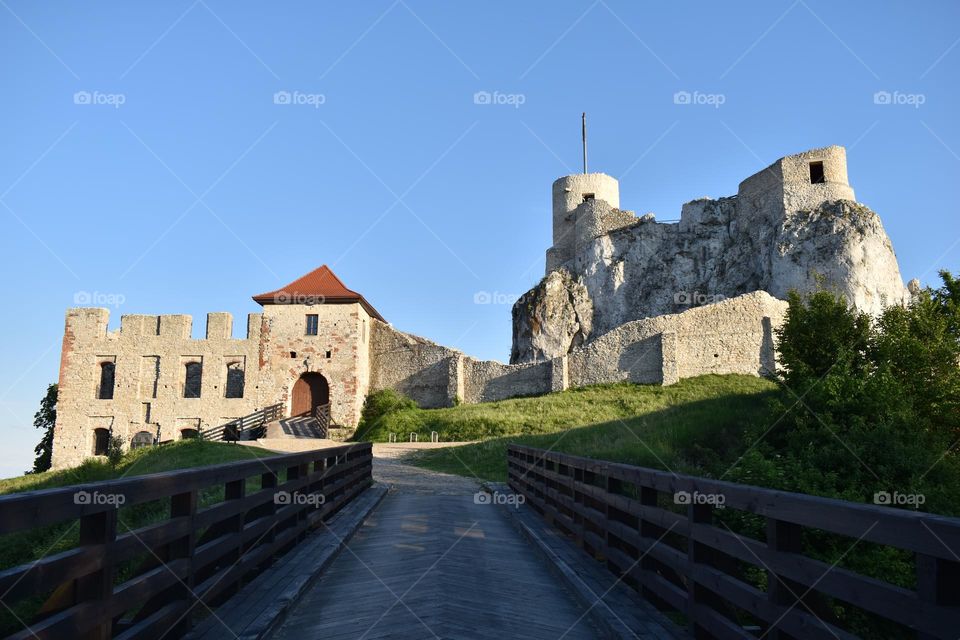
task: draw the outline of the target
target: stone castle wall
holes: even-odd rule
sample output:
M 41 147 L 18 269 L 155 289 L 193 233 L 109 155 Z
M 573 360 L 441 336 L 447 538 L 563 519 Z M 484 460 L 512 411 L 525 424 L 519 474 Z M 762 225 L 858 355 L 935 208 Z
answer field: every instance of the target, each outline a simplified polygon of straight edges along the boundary
M 782 323 L 787 304 L 763 292 L 753 293 L 672 314 L 627 323 L 589 343 L 573 349 L 566 355 L 537 362 L 511 365 L 469 358 L 460 352 L 396 330 L 384 323 L 377 322 L 371 354 L 371 391 L 391 387 L 412 398 L 423 408 L 452 406 L 458 399 L 467 403 L 487 402 L 546 393 L 593 384 L 626 381 L 651 384 L 672 384 L 684 378 L 711 373 L 722 374 L 770 375 L 775 369 L 773 342 L 773 330 Z
M 281 403 L 289 416 L 292 387 L 304 372 L 318 372 L 326 378 L 330 387 L 331 422 L 340 425 L 356 426 L 369 385 L 369 345 L 373 320 L 358 302 L 352 304 L 266 305 L 262 314 L 249 314 L 246 338 L 232 338 L 232 316 L 227 313 L 209 313 L 205 339 L 192 339 L 192 319 L 185 315 L 123 315 L 119 331 L 108 331 L 109 310 L 96 308 L 74 308 L 67 312 L 60 369 L 57 425 L 55 429 L 53 460 L 56 467 L 74 465 L 93 454 L 96 428 L 108 429 L 128 444 L 141 431 L 156 437 L 159 425 L 161 441 L 180 439 L 184 430 L 200 430 L 221 425 L 270 405 Z M 202 370 L 199 398 L 184 397 L 188 363 L 198 363 Z M 102 363 L 111 363 L 115 369 L 112 399 L 98 399 Z M 226 397 L 228 366 L 243 369 L 242 397 Z M 318 335 L 305 335 L 305 315 L 318 315 Z
M 855 194 L 848 182 L 845 149 L 836 145 L 784 157 L 740 183 L 737 195 L 718 199 L 702 198 L 683 204 L 679 223 L 657 223 L 651 215 L 638 218 L 600 199 L 577 203 L 554 194 L 554 220 L 562 222 L 560 230 L 574 229 L 572 244 L 566 235 L 560 252 L 555 230 L 554 246 L 547 252 L 547 276 L 514 304 L 512 363 L 523 363 L 561 356 L 632 321 L 681 312 L 695 299 L 731 298 L 754 291 L 763 291 L 782 299 L 792 290 L 807 292 L 823 286 L 837 291 L 860 310 L 877 314 L 886 305 L 901 304 L 908 298 L 892 246 L 876 213 L 855 201 Z M 557 211 L 566 206 L 575 206 L 562 217 Z
M 208 314 L 206 339 L 191 339 L 192 321 L 189 316 L 177 315 L 151 316 L 141 315 L 123 315 L 120 331 L 108 331 L 109 310 L 96 308 L 80 308 L 67 311 L 59 381 L 58 410 L 53 456 L 55 466 L 74 464 L 93 453 L 94 428 L 107 428 L 128 442 L 141 430 L 155 435 L 158 424 L 162 425 L 167 437 L 176 438 L 182 429 L 196 429 L 224 423 L 254 411 L 259 401 L 256 393 L 261 316 L 253 313 L 248 317 L 247 338 L 232 338 L 232 315 L 225 313 Z M 224 398 L 228 363 L 243 367 L 245 380 L 243 398 Z M 202 366 L 200 398 L 184 398 L 185 364 L 198 361 Z M 113 399 L 97 399 L 101 363 L 112 362 L 115 368 Z

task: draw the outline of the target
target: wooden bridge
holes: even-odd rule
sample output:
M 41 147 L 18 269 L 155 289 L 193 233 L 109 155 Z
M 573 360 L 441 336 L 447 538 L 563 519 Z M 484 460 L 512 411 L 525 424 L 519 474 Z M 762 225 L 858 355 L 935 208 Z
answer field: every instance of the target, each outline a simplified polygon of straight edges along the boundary
M 50 542 L 76 538 L 69 548 L 0 572 L 0 615 L 11 638 L 487 638 L 829 638 L 882 637 L 959 638 L 960 625 L 960 519 L 780 492 L 512 446 L 508 449 L 509 487 L 427 472 L 389 460 L 374 460 L 370 444 L 358 444 L 242 462 L 0 497 L 0 541 L 15 541 L 18 532 L 42 530 Z M 859 574 L 842 562 L 811 558 L 805 540 L 815 534 L 866 545 L 909 556 L 917 568 L 913 583 L 896 585 Z M 161 504 L 168 515 L 144 525 L 128 527 L 140 510 Z M 858 611 L 853 628 L 836 615 L 840 604 Z

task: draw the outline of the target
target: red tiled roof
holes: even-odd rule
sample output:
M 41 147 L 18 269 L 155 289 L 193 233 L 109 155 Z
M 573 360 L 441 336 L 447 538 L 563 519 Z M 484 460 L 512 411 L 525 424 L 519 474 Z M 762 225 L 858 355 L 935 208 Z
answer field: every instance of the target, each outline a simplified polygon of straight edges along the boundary
M 322 266 L 277 290 L 253 296 L 253 300 L 261 305 L 274 304 L 331 304 L 359 302 L 371 317 L 383 320 L 382 316 L 365 299 L 362 295 L 347 288 L 341 280 L 326 265 Z

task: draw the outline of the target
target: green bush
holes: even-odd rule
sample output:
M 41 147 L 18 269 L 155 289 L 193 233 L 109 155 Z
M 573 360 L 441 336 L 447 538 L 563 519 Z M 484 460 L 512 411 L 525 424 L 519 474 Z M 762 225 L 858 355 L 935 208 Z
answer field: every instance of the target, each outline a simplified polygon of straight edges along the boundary
M 921 495 L 924 502 L 911 508 L 947 515 L 960 516 L 960 462 L 954 449 L 960 429 L 960 287 L 950 274 L 942 271 L 943 287 L 920 291 L 907 306 L 888 306 L 876 319 L 854 310 L 837 294 L 821 290 L 803 297 L 791 293 L 785 321 L 778 333 L 781 392 L 773 401 L 766 422 L 745 429 L 742 446 L 745 453 L 727 477 L 738 482 L 861 502 L 872 502 L 877 492 Z M 822 560 L 911 589 L 916 589 L 913 558 L 909 553 L 860 542 L 851 549 L 852 539 L 810 530 L 805 536 L 806 553 Z M 833 613 L 843 626 L 864 637 L 895 638 L 908 636 L 838 602 L 831 602 Z
M 414 400 L 392 389 L 384 389 L 370 394 L 366 398 L 362 409 L 360 421 L 355 436 L 356 440 L 362 440 L 373 435 L 377 431 L 382 430 L 386 417 L 391 416 L 391 426 L 405 427 L 410 426 L 412 431 L 417 431 L 416 425 L 408 425 L 401 417 L 398 421 L 396 415 L 406 411 L 411 413 L 419 407 Z
M 111 435 L 108 442 L 107 458 L 111 466 L 116 466 L 120 463 L 124 456 L 123 440 L 116 436 Z

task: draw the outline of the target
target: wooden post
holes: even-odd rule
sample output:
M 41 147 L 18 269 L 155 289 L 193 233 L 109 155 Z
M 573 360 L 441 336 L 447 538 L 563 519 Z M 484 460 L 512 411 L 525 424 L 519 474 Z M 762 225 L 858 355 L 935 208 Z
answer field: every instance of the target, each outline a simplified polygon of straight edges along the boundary
M 242 534 L 245 522 L 246 512 L 241 512 L 225 521 L 223 525 L 225 531 L 238 534 L 240 537 L 235 550 L 225 557 L 226 564 L 234 564 L 239 561 L 245 551 L 243 545 Z M 240 500 L 246 497 L 246 478 L 225 483 L 225 501 Z M 235 586 L 231 587 L 229 592 L 234 593 L 239 587 L 240 582 L 238 581 Z M 205 594 L 198 594 L 202 597 Z
M 80 546 L 91 545 L 104 545 L 101 568 L 97 571 L 76 580 L 76 591 L 77 599 L 82 601 L 97 600 L 106 601 L 112 597 L 115 568 L 113 564 L 109 547 L 116 539 L 118 509 L 111 509 L 81 517 L 80 521 L 79 542 Z M 89 640 L 105 640 L 112 637 L 112 619 L 106 618 L 84 636 Z
M 695 492 L 691 491 L 691 503 L 688 506 L 688 520 L 691 527 L 691 533 L 688 539 L 688 558 L 691 574 L 694 573 L 696 564 L 711 566 L 715 564 L 714 551 L 708 546 L 695 540 L 692 534 L 693 525 L 700 523 L 711 524 L 713 508 L 710 504 L 695 504 Z M 712 592 L 699 584 L 694 580 L 693 575 L 688 575 L 688 607 L 689 629 L 693 638 L 711 638 L 709 631 L 698 624 L 696 609 L 698 605 L 710 606 L 715 608 L 723 602 Z
M 612 496 L 619 495 L 622 490 L 622 485 L 621 480 L 605 475 L 605 484 L 607 496 L 604 502 L 605 510 L 605 536 L 603 553 L 607 561 L 607 567 L 619 577 L 623 575 L 622 571 L 610 560 L 609 549 L 616 546 L 610 543 L 613 536 L 610 531 L 609 523 L 615 520 L 614 516 L 615 508 L 610 505 Z
M 171 542 L 168 547 L 168 560 L 184 559 L 192 559 L 196 543 L 196 531 L 194 523 L 198 505 L 198 491 L 195 489 L 184 493 L 176 494 L 171 497 L 171 505 L 170 518 L 177 518 L 184 517 L 189 518 L 190 524 L 187 535 Z M 192 567 L 190 573 L 177 583 L 173 591 L 176 597 L 191 601 L 196 597 L 193 592 L 194 582 L 194 573 Z M 174 635 L 176 636 L 184 633 L 191 627 L 191 620 L 190 615 L 186 615 L 178 622 Z
M 573 476 L 571 484 L 572 500 L 574 504 L 574 509 L 572 515 L 575 531 L 575 542 L 581 548 L 585 548 L 585 526 L 584 519 L 576 508 L 577 503 L 583 504 L 584 500 L 582 493 L 577 488 L 576 484 L 584 482 L 585 473 L 583 469 L 578 467 L 573 467 Z
M 798 553 L 802 552 L 802 526 L 772 518 L 767 518 L 767 546 L 772 551 Z M 773 604 L 789 607 L 794 604 L 798 596 L 802 594 L 805 590 L 802 585 L 778 575 L 772 571 L 768 571 L 768 600 Z M 771 640 L 795 640 L 792 636 L 783 631 L 776 628 L 771 628 L 767 636 Z
M 276 488 L 278 484 L 278 479 L 276 473 L 272 472 L 268 472 L 261 475 L 261 488 L 264 490 L 273 490 L 274 494 L 274 499 L 270 502 L 263 506 L 264 515 L 269 514 L 274 514 L 276 511 Z M 262 543 L 269 543 L 274 541 L 277 527 L 275 521 L 273 526 L 264 534 L 260 541 Z
M 665 530 L 641 515 L 639 526 L 639 532 L 643 542 L 653 542 L 660 539 Z M 641 576 L 641 585 L 643 581 L 656 574 L 658 563 L 647 549 L 638 549 L 638 554 L 643 554 L 640 562 Z M 640 486 L 640 502 L 642 506 L 655 508 L 658 506 L 658 491 L 652 487 Z M 668 609 L 672 608 L 653 591 L 645 586 L 641 586 L 642 595 L 659 609 Z
M 957 587 L 960 582 L 960 562 L 954 562 L 923 554 L 917 554 L 916 559 L 917 587 L 918 594 L 921 600 L 937 606 L 960 606 L 960 591 Z M 933 640 L 941 636 L 920 633 L 917 637 L 921 640 Z

